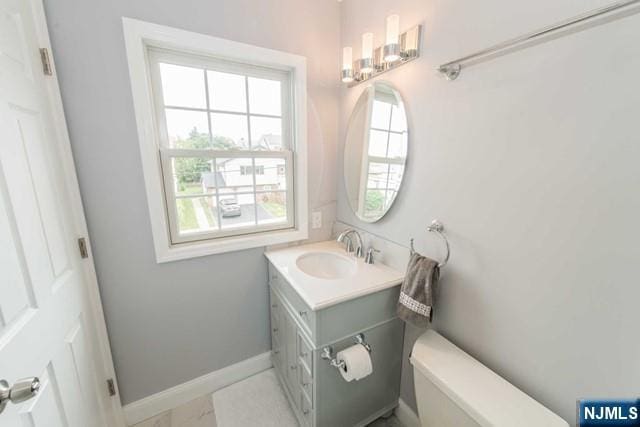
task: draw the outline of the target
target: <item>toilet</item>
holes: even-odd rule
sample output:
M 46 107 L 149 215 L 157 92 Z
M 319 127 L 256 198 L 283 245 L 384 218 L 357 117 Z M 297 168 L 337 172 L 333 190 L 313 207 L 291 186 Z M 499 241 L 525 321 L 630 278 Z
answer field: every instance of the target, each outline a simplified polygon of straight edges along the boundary
M 489 369 L 433 330 L 429 330 L 419 337 L 414 346 L 410 360 L 414 371 L 415 389 L 420 422 L 423 427 L 490 427 L 569 427 L 568 423 L 557 415 Z

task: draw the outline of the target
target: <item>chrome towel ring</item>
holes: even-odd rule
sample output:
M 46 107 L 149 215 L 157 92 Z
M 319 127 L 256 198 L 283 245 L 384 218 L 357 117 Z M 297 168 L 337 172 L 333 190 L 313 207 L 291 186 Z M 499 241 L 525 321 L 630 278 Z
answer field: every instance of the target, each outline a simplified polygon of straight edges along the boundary
M 445 267 L 448 262 L 450 258 L 450 245 L 446 236 L 444 233 L 444 225 L 440 221 L 436 219 L 427 227 L 427 231 L 437 234 L 443 241 L 445 245 L 446 249 L 446 254 L 444 260 L 438 264 L 439 268 Z M 410 246 L 411 254 L 415 253 L 414 244 L 414 239 L 412 238 L 410 242 Z

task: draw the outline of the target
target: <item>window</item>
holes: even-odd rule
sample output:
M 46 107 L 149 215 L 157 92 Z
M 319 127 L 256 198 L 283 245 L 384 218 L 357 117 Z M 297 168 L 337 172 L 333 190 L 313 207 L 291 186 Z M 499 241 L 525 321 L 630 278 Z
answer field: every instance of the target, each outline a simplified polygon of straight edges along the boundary
M 254 166 L 240 166 L 240 174 L 243 175 L 252 175 Z M 264 170 L 265 170 L 263 165 L 259 165 L 261 166 L 255 166 L 255 174 L 258 175 L 264 175 Z M 273 167 L 269 168 L 267 169 L 273 169 Z
M 290 127 L 291 84 L 288 72 L 192 55 L 185 55 L 166 50 L 150 49 L 148 55 L 159 132 L 165 193 L 172 244 L 293 227 L 293 202 L 291 188 L 293 184 Z M 284 174 L 277 174 L 279 167 Z
M 136 21 L 125 18 L 125 34 L 148 197 L 158 262 L 303 239 L 307 237 L 306 202 L 306 144 L 304 130 L 304 59 L 297 56 Z

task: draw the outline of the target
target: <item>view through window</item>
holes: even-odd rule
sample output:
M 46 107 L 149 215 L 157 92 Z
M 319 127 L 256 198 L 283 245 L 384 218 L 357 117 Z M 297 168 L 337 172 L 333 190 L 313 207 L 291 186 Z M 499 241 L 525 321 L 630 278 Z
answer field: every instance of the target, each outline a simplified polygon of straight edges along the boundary
M 376 93 L 376 97 L 373 101 L 371 112 L 371 123 L 369 131 L 368 152 L 367 160 L 368 164 L 367 183 L 365 189 L 365 197 L 364 216 L 368 218 L 378 218 L 386 212 L 395 197 L 402 180 L 407 147 L 406 140 L 407 136 L 406 121 L 404 114 L 400 109 L 396 100 L 385 93 L 380 94 Z

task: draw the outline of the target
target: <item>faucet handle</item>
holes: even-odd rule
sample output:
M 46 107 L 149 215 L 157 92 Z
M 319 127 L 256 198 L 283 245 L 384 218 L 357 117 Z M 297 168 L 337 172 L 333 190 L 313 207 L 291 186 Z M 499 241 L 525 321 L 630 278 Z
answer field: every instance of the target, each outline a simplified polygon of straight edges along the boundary
M 374 253 L 380 253 L 380 250 L 370 247 L 367 251 L 367 253 L 365 259 L 365 263 L 368 264 L 374 264 L 374 256 L 373 258 Z

